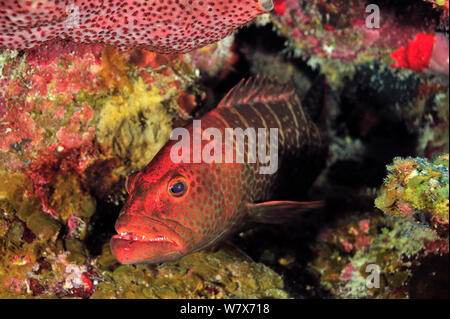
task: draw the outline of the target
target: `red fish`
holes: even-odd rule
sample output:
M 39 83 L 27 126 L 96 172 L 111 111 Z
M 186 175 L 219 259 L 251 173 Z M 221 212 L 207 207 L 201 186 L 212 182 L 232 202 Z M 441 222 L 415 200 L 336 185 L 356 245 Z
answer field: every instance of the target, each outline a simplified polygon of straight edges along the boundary
M 272 0 L 230 0 L 224 1 L 210 0 L 49 0 L 0 0 L 0 49 L 22 49 L 31 48 L 54 39 L 70 40 L 79 43 L 104 43 L 114 45 L 122 49 L 128 49 L 138 46 L 161 53 L 186 52 L 216 42 L 261 14 L 272 10 L 273 6 Z
M 273 150 L 278 151 L 278 170 L 273 174 L 261 174 L 260 168 L 264 166 L 262 161 L 250 162 L 248 152 L 251 143 L 256 141 L 246 139 L 244 151 L 246 160 L 242 163 L 215 163 L 174 163 L 171 158 L 171 150 L 178 141 L 169 141 L 145 168 L 126 179 L 129 198 L 118 219 L 115 227 L 118 234 L 111 239 L 112 254 L 123 264 L 145 263 L 155 263 L 173 260 L 216 243 L 240 228 L 243 223 L 250 220 L 265 223 L 282 222 L 297 212 L 321 206 L 319 202 L 269 201 L 273 199 L 292 198 L 290 193 L 299 195 L 300 188 L 308 187 L 317 175 L 324 160 L 326 144 L 318 128 L 304 112 L 292 87 L 277 85 L 266 79 L 258 78 L 238 85 L 223 99 L 217 108 L 204 115 L 201 119 L 202 133 L 208 128 L 216 128 L 222 133 L 228 128 L 278 128 L 279 144 L 275 150 L 266 137 L 266 154 Z M 233 160 L 236 160 L 238 146 L 234 138 L 233 151 Z M 191 137 L 195 126 L 190 124 L 186 128 Z M 194 159 L 193 144 L 190 144 L 190 161 Z M 204 140 L 201 149 L 212 141 Z

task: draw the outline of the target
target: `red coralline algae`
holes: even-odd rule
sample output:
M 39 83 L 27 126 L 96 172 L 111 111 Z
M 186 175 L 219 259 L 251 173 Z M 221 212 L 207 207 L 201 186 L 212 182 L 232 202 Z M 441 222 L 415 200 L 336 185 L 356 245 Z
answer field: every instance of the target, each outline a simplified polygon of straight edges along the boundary
M 250 21 L 259 15 L 272 9 L 273 5 L 271 0 L 202 1 L 198 0 L 110 0 L 106 1 L 94 0 L 40 0 L 28 1 L 2 0 L 0 4 L 0 48 L 21 49 L 31 48 L 54 39 L 62 39 L 82 43 L 108 43 L 124 50 L 137 46 L 143 46 L 150 50 L 164 53 L 179 52 L 186 52 L 220 40 L 239 27 Z
M 373 238 L 370 236 L 361 235 L 356 238 L 356 242 L 355 242 L 354 246 L 356 250 L 359 250 L 365 247 L 370 246 L 371 243 Z
M 399 48 L 391 53 L 391 58 L 395 60 L 397 64 L 393 64 L 392 67 L 397 68 L 408 68 L 418 72 L 429 70 L 440 73 L 449 74 L 449 43 L 447 38 L 441 34 L 430 34 L 418 32 L 413 41 L 409 41 L 407 45 Z
M 76 148 L 63 148 L 62 151 L 58 152 L 59 145 L 54 144 L 47 148 L 38 152 L 37 159 L 31 163 L 27 174 L 32 182 L 34 187 L 33 194 L 41 200 L 41 204 L 44 211 L 56 217 L 60 214 L 50 205 L 49 200 L 52 191 L 48 186 L 53 183 L 58 173 L 68 174 L 74 172 L 81 175 L 89 162 L 98 155 L 98 149 L 92 146 L 96 145 L 90 139 L 86 139 L 80 147 Z
M 39 282 L 37 279 L 31 278 L 30 280 L 29 278 L 29 283 L 30 289 L 32 292 L 33 296 L 38 296 L 44 293 L 45 289 Z
M 67 55 L 81 57 L 85 56 L 86 54 L 90 54 L 94 56 L 96 65 L 101 63 L 101 56 L 103 45 L 99 44 L 91 45 L 93 44 L 79 44 L 71 42 L 55 40 L 47 42 L 46 45 L 40 46 L 36 48 L 28 50 L 26 58 L 28 63 L 42 66 L 47 65 L 55 61 L 61 56 Z
M 448 240 L 438 239 L 437 240 L 431 241 L 426 241 L 424 244 L 425 248 L 425 252 L 428 254 L 448 254 L 449 250 L 449 244 Z
M 361 230 L 365 233 L 368 233 L 370 228 L 370 219 L 366 219 L 359 221 L 358 225 Z
M 300 0 L 276 0 L 274 4 L 274 13 L 271 17 L 271 21 L 282 35 L 287 37 L 289 47 L 293 49 L 295 53 L 306 59 L 312 57 L 311 63 L 316 64 L 322 59 L 335 59 L 343 62 L 356 63 L 365 62 L 373 58 L 384 62 L 389 60 L 389 54 L 395 49 L 406 45 L 408 40 L 419 32 L 432 33 L 438 23 L 438 17 L 430 18 L 435 10 L 429 5 L 424 3 L 419 11 L 416 4 L 408 4 L 397 10 L 385 5 L 381 10 L 381 17 L 379 27 L 368 26 L 366 22 L 370 20 L 370 15 L 365 11 L 367 3 L 357 0 L 314 1 Z
M 349 280 L 353 275 L 353 272 L 355 272 L 359 270 L 359 268 L 355 267 L 354 267 L 350 262 L 342 272 L 340 280 L 345 281 Z
M 89 298 L 97 289 L 97 286 L 93 284 L 93 282 L 90 277 L 93 275 L 87 272 L 83 272 L 80 277 L 82 283 L 79 287 L 75 287 L 71 289 L 71 293 L 73 297 L 79 297 L 85 299 Z
M 6 102 L 0 95 L 0 117 L 2 117 L 6 112 Z
M 69 235 L 78 238 L 80 231 L 87 221 L 88 217 L 83 217 L 82 223 L 74 218 L 70 219 L 72 211 L 65 201 L 57 199 L 68 190 L 91 189 L 86 181 L 85 170 L 95 163 L 105 163 L 108 159 L 115 158 L 115 166 L 125 165 L 111 152 L 111 145 L 100 145 L 97 140 L 97 126 L 101 118 L 100 113 L 106 102 L 116 96 L 127 96 L 123 92 L 124 88 L 132 89 L 138 78 L 143 87 L 148 87 L 139 94 L 148 98 L 152 89 L 153 98 L 161 97 L 167 100 L 173 116 L 187 117 L 196 106 L 196 91 L 190 89 L 194 76 L 192 68 L 175 55 L 163 55 L 137 48 L 126 52 L 120 52 L 111 46 L 99 44 L 82 44 L 58 40 L 54 40 L 15 56 L 5 52 L 1 67 L 0 90 L 0 130 L 2 134 L 0 141 L 0 171 L 19 172 L 27 176 L 32 184 L 30 194 L 40 205 L 42 210 L 63 222 Z M 106 194 L 105 187 L 111 187 L 119 182 L 119 177 L 111 172 L 113 167 L 108 166 L 108 171 L 102 170 L 96 166 L 104 175 L 94 181 L 101 185 L 97 194 Z M 122 183 L 113 189 L 120 198 Z M 55 183 L 62 178 L 66 179 L 64 183 Z M 187 78 L 181 78 L 178 74 L 185 74 Z M 78 181 L 72 183 L 72 177 Z M 111 183 L 104 183 L 105 179 Z

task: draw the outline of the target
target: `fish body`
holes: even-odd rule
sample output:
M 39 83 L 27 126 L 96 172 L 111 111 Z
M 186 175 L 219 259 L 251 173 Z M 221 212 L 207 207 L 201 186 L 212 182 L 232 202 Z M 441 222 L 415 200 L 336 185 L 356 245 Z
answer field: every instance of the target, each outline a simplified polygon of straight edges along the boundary
M 225 97 L 217 108 L 201 117 L 201 129 L 203 133 L 209 128 L 216 128 L 225 135 L 226 128 L 277 128 L 279 140 L 276 150 L 266 136 L 266 154 L 277 150 L 279 168 L 271 174 L 261 174 L 261 167 L 267 167 L 259 159 L 252 163 L 248 159 L 251 141 L 245 138 L 245 163 L 235 162 L 238 152 L 236 139 L 233 140 L 233 162 L 209 163 L 193 163 L 195 154 L 192 142 L 189 163 L 174 163 L 171 159 L 171 150 L 179 141 L 171 141 L 163 147 L 150 164 L 141 171 L 129 177 L 127 181 L 127 189 L 130 195 L 116 223 L 117 235 L 111 239 L 111 249 L 118 261 L 125 264 L 162 262 L 176 259 L 216 243 L 239 228 L 249 219 L 261 222 L 280 222 L 294 210 L 315 207 L 317 203 L 300 203 L 289 201 L 269 201 L 288 196 L 287 192 L 297 193 L 298 188 L 283 188 L 287 180 L 295 180 L 300 187 L 308 187 L 318 172 L 318 168 L 323 161 L 326 147 L 324 140 L 318 128 L 305 114 L 293 89 L 289 87 L 281 87 L 266 79 L 259 78 L 238 85 Z M 191 124 L 185 128 L 193 136 L 195 127 Z M 211 139 L 202 141 L 202 148 L 211 143 Z
M 259 15 L 273 9 L 272 0 L 230 0 L 226 1 L 208 0 L 113 0 L 106 1 L 94 0 L 36 0 L 30 1 L 0 0 L 0 49 L 23 49 L 32 48 L 50 40 L 59 39 L 73 41 L 77 43 L 103 43 L 112 45 L 125 50 L 138 46 L 162 53 L 186 52 L 220 40 Z

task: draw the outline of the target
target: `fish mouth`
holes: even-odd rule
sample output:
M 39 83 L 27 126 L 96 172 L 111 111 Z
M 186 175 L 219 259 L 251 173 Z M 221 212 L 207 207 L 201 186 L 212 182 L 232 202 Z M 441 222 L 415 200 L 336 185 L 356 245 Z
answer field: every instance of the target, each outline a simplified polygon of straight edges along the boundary
M 162 242 L 171 244 L 178 247 L 180 246 L 179 241 L 172 237 L 172 238 L 163 235 L 153 234 L 149 234 L 145 233 L 145 234 L 134 232 L 126 231 L 124 232 L 119 232 L 119 234 L 113 236 L 112 238 L 119 240 L 125 241 L 129 241 L 145 243 L 162 243 Z
M 183 247 L 183 239 L 175 230 L 168 226 L 164 220 L 160 220 L 145 216 L 134 214 L 123 214 L 117 221 L 115 227 L 117 234 L 112 237 L 110 241 L 111 252 L 120 263 L 125 264 L 154 263 L 164 262 L 178 258 L 184 254 Z

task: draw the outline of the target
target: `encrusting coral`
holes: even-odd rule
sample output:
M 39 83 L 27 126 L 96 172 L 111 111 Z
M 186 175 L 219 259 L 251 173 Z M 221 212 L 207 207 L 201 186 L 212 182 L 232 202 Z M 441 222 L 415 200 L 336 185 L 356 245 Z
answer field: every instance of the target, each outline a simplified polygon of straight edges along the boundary
M 320 273 L 321 284 L 335 296 L 342 298 L 404 298 L 433 295 L 441 299 L 449 290 L 441 285 L 445 280 L 445 274 L 440 271 L 442 265 L 448 264 L 449 241 L 448 228 L 449 201 L 448 196 L 448 154 L 444 154 L 431 161 L 421 158 L 396 158 L 393 163 L 387 167 L 389 173 L 374 204 L 386 214 L 377 211 L 367 211 L 362 214 L 352 214 L 342 217 L 336 224 L 328 226 L 320 232 L 312 249 L 318 253 L 309 265 Z M 379 276 L 377 287 L 373 286 L 373 278 L 369 277 L 375 268 Z M 430 284 L 417 284 L 426 281 Z
M 438 229 L 442 231 L 448 231 L 449 215 L 449 155 L 445 154 L 432 161 L 420 158 L 396 158 L 392 165 L 388 166 L 388 175 L 383 185 L 381 196 L 376 199 L 375 204 L 378 208 L 391 215 L 399 215 L 412 220 L 425 223 L 434 229 Z

